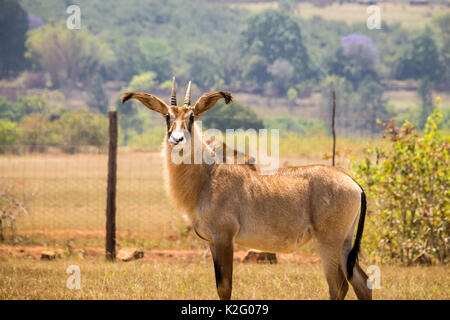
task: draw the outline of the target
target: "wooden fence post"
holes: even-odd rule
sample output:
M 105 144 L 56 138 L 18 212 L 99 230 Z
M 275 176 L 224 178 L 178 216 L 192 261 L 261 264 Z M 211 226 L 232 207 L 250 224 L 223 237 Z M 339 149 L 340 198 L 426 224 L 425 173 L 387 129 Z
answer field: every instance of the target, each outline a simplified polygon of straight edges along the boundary
M 117 148 L 118 134 L 117 111 L 109 111 L 109 144 L 108 167 L 107 196 L 106 219 L 106 259 L 114 262 L 116 255 L 116 194 L 117 172 Z
M 335 164 L 335 155 L 336 141 L 335 124 L 335 120 L 336 102 L 336 95 L 334 90 L 332 94 L 333 98 L 333 102 L 332 115 L 332 129 L 333 141 L 332 160 L 332 165 L 334 168 Z

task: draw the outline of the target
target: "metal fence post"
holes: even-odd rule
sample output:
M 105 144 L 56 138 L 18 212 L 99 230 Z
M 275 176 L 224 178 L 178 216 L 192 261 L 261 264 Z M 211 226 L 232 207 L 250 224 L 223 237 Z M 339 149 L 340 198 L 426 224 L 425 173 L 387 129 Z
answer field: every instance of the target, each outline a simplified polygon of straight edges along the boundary
M 336 141 L 335 124 L 335 120 L 336 102 L 336 95 L 334 90 L 332 93 L 333 100 L 332 117 L 332 129 L 333 141 L 332 160 L 332 165 L 334 168 L 335 164 L 335 155 Z

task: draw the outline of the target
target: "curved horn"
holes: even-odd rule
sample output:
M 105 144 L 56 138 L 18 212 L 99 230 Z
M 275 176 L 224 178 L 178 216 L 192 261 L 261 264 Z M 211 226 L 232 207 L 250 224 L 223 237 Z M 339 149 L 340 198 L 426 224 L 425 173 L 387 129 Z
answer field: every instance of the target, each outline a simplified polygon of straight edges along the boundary
M 191 96 L 191 81 L 189 81 L 184 101 L 184 105 L 190 106 L 191 102 L 190 100 Z
M 176 85 L 175 78 L 174 76 L 172 80 L 172 84 L 171 101 L 171 106 L 177 106 L 176 91 Z

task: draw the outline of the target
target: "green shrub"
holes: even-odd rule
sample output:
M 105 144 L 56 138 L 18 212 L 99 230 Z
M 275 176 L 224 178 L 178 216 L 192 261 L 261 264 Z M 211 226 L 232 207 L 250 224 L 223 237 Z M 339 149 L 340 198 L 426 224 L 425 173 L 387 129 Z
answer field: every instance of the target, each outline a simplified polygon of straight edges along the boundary
M 234 100 L 231 104 L 227 105 L 222 101 L 219 101 L 214 107 L 204 114 L 201 118 L 204 128 L 215 128 L 224 132 L 228 129 L 247 129 L 251 128 L 257 130 L 263 128 L 263 124 L 254 111 L 249 107 Z
M 151 88 L 155 87 L 157 83 L 155 82 L 156 74 L 153 72 L 146 72 L 139 75 L 134 76 L 130 82 L 128 87 L 128 91 L 141 91 L 148 92 Z
M 293 132 L 298 133 L 302 135 L 306 135 L 310 131 L 313 129 L 317 131 L 325 131 L 325 126 L 323 122 L 314 119 L 304 118 L 290 115 L 288 116 L 281 116 L 273 118 L 268 118 L 264 119 L 264 127 L 271 129 L 279 129 L 281 134 L 286 134 L 288 130 L 288 132 Z
M 154 151 L 158 151 L 161 150 L 161 147 L 166 130 L 166 127 L 153 127 L 155 128 L 150 128 L 146 131 L 140 135 L 135 135 L 130 138 L 128 145 L 133 148 L 138 149 Z
M 49 116 L 37 114 L 32 114 L 23 118 L 20 123 L 21 134 L 20 137 L 22 143 L 28 147 L 30 151 L 46 152 L 48 146 L 54 146 L 59 147 L 65 152 L 72 153 L 80 151 L 80 148 L 84 146 L 92 146 L 100 148 L 106 146 L 108 141 L 108 119 L 103 115 L 98 113 L 94 113 L 84 110 L 78 111 L 65 111 L 59 118 L 53 119 Z
M 389 123 L 384 125 L 386 129 L 384 136 L 389 138 L 391 142 L 391 148 L 384 150 L 377 148 L 367 150 L 363 161 L 354 165 L 355 175 L 366 189 L 369 197 L 369 223 L 366 230 L 365 245 L 368 249 L 370 258 L 381 262 L 396 261 L 409 265 L 414 263 L 416 258 L 423 254 L 445 264 L 448 260 L 449 230 L 448 220 L 450 215 L 449 200 L 450 181 L 449 144 L 449 136 L 442 136 L 438 128 L 442 115 L 437 110 L 428 118 L 423 136 L 418 136 L 410 123 L 406 122 L 398 129 L 393 120 Z
M 84 111 L 66 111 L 57 122 L 63 142 L 63 151 L 70 153 L 78 152 L 81 146 L 88 146 L 103 147 L 107 145 L 108 139 L 108 118 L 101 114 Z
M 0 119 L 0 153 L 1 153 L 8 149 L 8 147 L 16 143 L 20 133 L 19 129 L 17 124 L 8 120 L 2 119 Z

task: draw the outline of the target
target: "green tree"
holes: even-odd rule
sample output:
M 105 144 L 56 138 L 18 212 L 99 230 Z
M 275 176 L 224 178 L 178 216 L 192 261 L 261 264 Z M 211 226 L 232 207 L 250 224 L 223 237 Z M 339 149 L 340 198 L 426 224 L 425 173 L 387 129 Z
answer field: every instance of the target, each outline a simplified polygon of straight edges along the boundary
M 433 104 L 432 91 L 433 87 L 432 82 L 427 78 L 423 78 L 425 79 L 420 80 L 419 86 L 417 90 L 418 94 L 420 97 L 422 102 L 420 111 L 419 120 L 419 128 L 424 128 L 428 117 L 432 113 L 434 108 Z
M 244 78 L 248 79 L 257 84 L 258 88 L 254 91 L 261 92 L 263 87 L 264 83 L 270 80 L 270 76 L 267 71 L 269 65 L 267 61 L 264 57 L 257 55 L 253 55 L 248 58 L 247 62 L 244 66 L 243 74 Z
M 5 151 L 6 149 L 7 151 L 8 146 L 12 145 L 16 143 L 19 137 L 20 131 L 18 127 L 17 123 L 15 123 L 5 119 L 0 119 L 0 153 Z
M 74 86 L 79 82 L 86 84 L 90 78 L 111 64 L 115 59 L 113 52 L 109 49 L 107 45 L 91 34 L 84 28 L 75 31 L 67 29 L 65 22 L 55 24 L 49 24 L 30 32 L 26 42 L 27 50 L 27 56 L 39 67 L 49 72 L 53 86 L 56 87 L 64 86 L 69 89 Z
M 350 81 L 345 78 L 336 76 L 328 76 L 322 82 L 322 105 L 324 109 L 324 116 L 323 121 L 328 122 L 331 120 L 332 92 L 336 91 L 336 127 L 354 131 L 369 133 L 374 133 L 378 131 L 377 120 L 387 120 L 390 115 L 387 109 L 387 100 L 384 96 L 384 89 L 382 85 L 368 77 L 363 80 L 359 85 L 357 92 Z
M 209 48 L 196 47 L 190 49 L 186 54 L 185 60 L 187 64 L 188 68 L 188 77 L 196 84 L 201 88 L 205 90 L 209 90 L 215 83 L 218 75 L 220 74 L 219 69 L 214 58 L 214 52 Z
M 164 39 L 142 38 L 139 41 L 139 52 L 136 60 L 139 72 L 142 73 L 152 71 L 156 73 L 156 77 L 159 82 L 163 82 L 172 76 L 172 66 L 174 59 L 174 54 L 172 49 L 168 42 Z
M 440 79 L 442 72 L 442 67 L 437 46 L 432 34 L 431 29 L 427 28 L 411 39 L 411 42 L 397 62 L 395 70 L 395 75 L 397 79 L 420 79 L 427 78 L 434 82 Z
M 440 56 L 442 57 L 442 61 L 444 66 L 443 82 L 443 86 L 446 90 L 450 90 L 450 13 L 446 12 L 438 16 L 433 19 L 434 24 L 437 28 L 438 37 L 437 38 L 440 43 Z
M 235 101 L 228 105 L 227 105 L 222 101 L 220 101 L 201 118 L 203 125 L 209 128 L 216 128 L 224 132 L 228 129 L 250 129 L 248 128 L 258 129 L 263 128 L 263 124 L 254 111 L 249 107 L 240 103 Z
M 21 134 L 20 135 L 20 142 L 25 145 L 26 145 L 30 152 L 45 152 L 50 145 L 59 145 L 63 142 L 59 132 L 57 123 L 50 121 L 50 117 L 47 115 L 35 114 L 31 114 L 22 118 L 19 125 Z
M 282 135 L 287 134 L 291 132 L 295 132 L 303 135 L 307 135 L 313 129 L 320 131 L 324 129 L 326 125 L 322 122 L 314 119 L 305 118 L 296 116 L 289 115 L 287 116 L 280 116 L 272 118 L 268 118 L 264 119 L 264 127 L 271 129 L 279 129 Z
M 0 3 L 0 67 L 0 77 L 7 77 L 15 75 L 25 67 L 26 63 L 24 55 L 25 53 L 25 42 L 28 25 L 27 14 L 17 0 L 2 0 Z
M 157 83 L 155 80 L 156 80 L 156 73 L 154 72 L 146 72 L 141 74 L 140 74 L 133 77 L 128 86 L 128 91 L 142 91 L 147 92 L 154 88 Z
M 108 113 L 109 103 L 109 99 L 108 94 L 104 86 L 103 78 L 98 74 L 89 82 L 88 91 L 87 105 L 91 108 L 101 113 L 106 114 Z
M 10 120 L 16 121 L 20 121 L 24 117 L 31 114 L 38 114 L 42 116 L 48 116 L 57 115 L 61 111 L 61 107 L 57 105 L 48 102 L 45 94 L 38 96 L 36 95 L 19 97 L 19 98 L 14 106 L 15 112 L 15 117 Z
M 386 107 L 388 100 L 384 96 L 384 90 L 383 86 L 369 77 L 363 80 L 359 87 L 358 93 L 359 109 L 357 105 L 355 111 L 359 118 L 365 120 L 363 126 L 359 129 L 368 129 L 372 133 L 377 132 L 378 130 L 377 122 L 381 120 L 386 121 L 389 117 L 389 113 Z M 354 118 L 353 118 L 357 127 L 358 122 L 362 122 Z
M 14 104 L 9 102 L 2 96 L 0 96 L 0 119 L 7 119 L 13 121 L 15 121 L 20 118 L 19 112 L 18 111 L 14 106 Z
M 62 146 L 64 151 L 71 153 L 77 152 L 83 146 L 88 146 L 103 147 L 107 145 L 108 139 L 108 120 L 104 115 L 92 113 L 88 111 L 80 110 L 82 111 L 68 111 L 64 113 L 58 121 L 57 125 L 58 125 L 63 142 Z
M 304 80 L 311 75 L 310 64 L 310 59 L 302 35 L 301 30 L 296 20 L 288 14 L 279 10 L 266 10 L 249 18 L 245 27 L 241 34 L 242 46 L 243 53 L 256 54 L 265 58 L 270 65 L 274 63 L 277 59 L 284 59 L 294 66 L 296 73 L 297 81 Z

